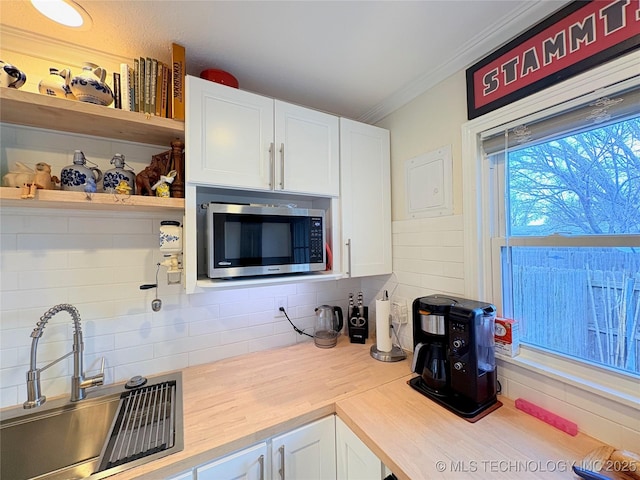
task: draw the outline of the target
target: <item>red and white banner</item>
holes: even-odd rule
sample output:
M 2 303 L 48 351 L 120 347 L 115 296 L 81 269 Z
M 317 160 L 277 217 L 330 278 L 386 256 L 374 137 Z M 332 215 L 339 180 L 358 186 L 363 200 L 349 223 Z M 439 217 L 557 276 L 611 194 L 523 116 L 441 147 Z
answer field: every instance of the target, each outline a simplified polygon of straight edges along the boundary
M 474 118 L 545 88 L 630 51 L 640 46 L 640 0 L 595 0 L 573 2 L 476 64 L 467 70 L 467 87 L 468 119 Z

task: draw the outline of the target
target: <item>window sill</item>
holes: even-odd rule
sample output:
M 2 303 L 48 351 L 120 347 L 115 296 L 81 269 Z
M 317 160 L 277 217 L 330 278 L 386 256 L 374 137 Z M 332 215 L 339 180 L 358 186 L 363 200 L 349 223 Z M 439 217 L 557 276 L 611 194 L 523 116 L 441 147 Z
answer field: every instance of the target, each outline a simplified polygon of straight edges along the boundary
M 496 354 L 498 360 L 524 369 L 565 384 L 605 398 L 634 409 L 640 409 L 640 380 L 635 376 L 621 374 L 617 371 L 605 369 L 599 366 L 586 363 L 573 361 L 550 352 L 526 346 L 521 346 L 519 356 L 512 357 Z

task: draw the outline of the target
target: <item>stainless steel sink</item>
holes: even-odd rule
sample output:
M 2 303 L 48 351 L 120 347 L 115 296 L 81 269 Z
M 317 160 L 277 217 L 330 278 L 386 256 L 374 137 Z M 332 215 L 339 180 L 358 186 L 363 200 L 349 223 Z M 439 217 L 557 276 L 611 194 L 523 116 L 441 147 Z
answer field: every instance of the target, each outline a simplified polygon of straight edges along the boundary
M 161 450 L 157 446 L 145 457 L 131 455 L 132 460 L 126 459 L 114 466 L 106 461 L 101 462 L 101 455 L 126 426 L 122 426 L 123 414 L 119 412 L 119 404 L 126 404 L 132 393 L 122 385 L 105 387 L 95 390 L 87 399 L 77 402 L 70 402 L 62 399 L 49 401 L 42 407 L 36 410 L 13 409 L 0 412 L 0 478 L 16 480 L 37 478 L 50 480 L 87 478 L 98 479 L 175 452 L 183 449 L 181 374 L 177 373 L 149 378 L 147 387 L 168 382 L 175 385 L 175 413 L 172 417 L 173 427 L 172 446 Z M 98 472 L 101 463 L 103 470 Z

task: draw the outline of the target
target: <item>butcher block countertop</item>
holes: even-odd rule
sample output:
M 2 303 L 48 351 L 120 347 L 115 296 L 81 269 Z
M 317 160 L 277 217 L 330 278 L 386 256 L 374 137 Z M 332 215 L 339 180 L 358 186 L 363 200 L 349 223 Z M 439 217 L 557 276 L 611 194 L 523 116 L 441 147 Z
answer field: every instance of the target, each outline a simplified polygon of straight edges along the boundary
M 571 463 L 579 461 L 601 443 L 583 434 L 573 437 L 515 409 L 511 400 L 500 398 L 505 405 L 473 424 L 454 415 L 409 387 L 406 382 L 411 376 L 409 359 L 393 363 L 379 362 L 369 355 L 370 344 L 352 344 L 342 336 L 336 348 L 320 349 L 308 342 L 289 347 L 244 355 L 183 370 L 184 450 L 108 478 L 119 480 L 136 478 L 151 479 L 165 478 L 315 420 L 336 413 L 401 480 L 418 480 L 436 478 L 488 478 L 498 476 L 505 478 L 575 478 L 571 472 Z

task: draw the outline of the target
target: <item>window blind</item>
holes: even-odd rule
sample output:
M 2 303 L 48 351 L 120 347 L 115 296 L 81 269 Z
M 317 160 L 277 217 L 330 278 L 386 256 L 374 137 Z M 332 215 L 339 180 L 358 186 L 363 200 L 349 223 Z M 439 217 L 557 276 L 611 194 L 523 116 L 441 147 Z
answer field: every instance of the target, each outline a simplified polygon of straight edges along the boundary
M 598 128 L 636 116 L 640 114 L 640 86 L 636 86 L 625 91 L 610 93 L 605 90 L 599 96 L 597 91 L 589 95 L 589 99 L 577 99 L 560 106 L 561 113 L 537 119 L 535 114 L 490 131 L 483 133 L 482 144 L 485 153 L 490 155 L 520 147 L 529 146 L 549 141 L 557 137 L 575 134 L 594 128 Z

